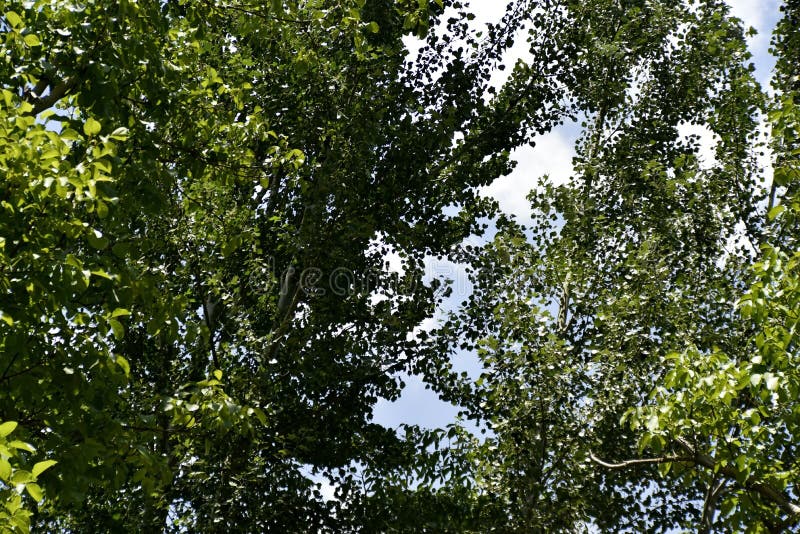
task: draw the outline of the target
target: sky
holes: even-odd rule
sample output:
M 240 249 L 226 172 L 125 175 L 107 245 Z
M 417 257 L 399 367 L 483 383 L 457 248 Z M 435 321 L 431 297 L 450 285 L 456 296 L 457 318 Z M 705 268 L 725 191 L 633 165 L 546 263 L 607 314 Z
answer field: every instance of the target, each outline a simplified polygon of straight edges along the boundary
M 580 132 L 575 124 L 565 124 L 549 133 L 536 138 L 534 147 L 526 146 L 513 152 L 512 156 L 518 163 L 514 171 L 481 190 L 482 195 L 495 198 L 504 211 L 515 216 L 523 223 L 530 218 L 529 205 L 526 199 L 528 192 L 534 188 L 539 177 L 548 174 L 555 183 L 567 181 L 572 172 L 573 145 Z M 401 424 L 416 424 L 428 428 L 443 427 L 456 421 L 458 408 L 441 400 L 418 379 L 411 376 L 405 380 L 407 385 L 399 399 L 393 402 L 380 400 L 375 408 L 374 421 L 387 427 L 394 428 Z M 741 19 L 746 27 L 752 26 L 758 33 L 749 39 L 757 79 L 764 87 L 768 87 L 774 61 L 768 52 L 771 33 L 779 16 L 779 0 L 728 0 L 732 14 Z M 427 265 L 429 276 L 446 275 L 455 280 L 454 296 L 443 304 L 445 309 L 456 307 L 458 298 L 465 297 L 470 288 L 462 269 L 455 265 L 430 260 Z M 475 22 L 480 24 L 499 20 L 505 8 L 505 2 L 493 0 L 473 0 L 470 4 L 476 16 Z M 480 373 L 479 364 L 468 355 L 461 354 L 453 365 L 458 371 L 464 370 L 475 376 Z M 701 153 L 711 159 L 713 138 L 708 131 L 686 129 L 683 133 L 698 133 L 701 137 Z M 506 57 L 506 64 L 513 65 L 517 58 L 524 57 L 524 49 L 511 49 Z M 389 257 L 394 269 L 400 269 L 399 259 Z M 432 327 L 435 323 L 435 317 L 421 327 Z M 415 49 L 414 43 L 408 43 L 410 51 Z M 503 83 L 499 76 L 494 82 Z M 519 39 L 520 44 L 524 45 L 524 39 Z

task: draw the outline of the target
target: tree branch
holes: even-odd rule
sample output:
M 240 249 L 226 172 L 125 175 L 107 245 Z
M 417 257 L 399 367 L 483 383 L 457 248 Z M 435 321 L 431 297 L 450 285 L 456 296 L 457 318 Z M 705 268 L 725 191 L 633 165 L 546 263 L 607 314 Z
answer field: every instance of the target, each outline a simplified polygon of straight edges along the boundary
M 634 459 L 613 463 L 602 460 L 590 451 L 589 456 L 592 461 L 601 466 L 613 470 L 620 470 L 641 465 L 650 465 L 674 462 L 688 462 L 711 470 L 723 475 L 747 491 L 753 492 L 776 505 L 788 515 L 785 521 L 781 524 L 783 528 L 787 528 L 800 521 L 800 506 L 791 500 L 783 493 L 768 484 L 751 477 L 739 482 L 741 475 L 737 470 L 727 465 L 720 465 L 711 456 L 701 453 L 686 439 L 682 437 L 677 437 L 674 442 L 687 454 L 683 456 L 666 456 L 651 458 Z M 724 485 L 721 480 L 719 484 L 712 490 L 715 498 Z
M 711 456 L 697 452 L 694 446 L 684 438 L 680 437 L 675 439 L 676 443 L 686 452 L 692 455 L 692 458 L 695 463 L 709 469 L 716 470 L 726 476 L 737 481 L 737 484 L 741 486 L 745 489 L 757 493 L 761 496 L 777 505 L 790 516 L 788 519 L 790 521 L 789 525 L 796 523 L 800 518 L 800 506 L 790 500 L 780 491 L 763 482 L 755 480 L 751 476 L 743 482 L 738 482 L 738 472 L 729 466 L 719 466 Z
M 717 499 L 721 493 L 727 481 L 725 478 L 720 478 L 718 473 L 714 473 L 708 487 L 703 505 L 703 511 L 701 519 L 702 530 L 701 532 L 710 534 L 712 531 L 716 509 L 716 505 Z
M 212 320 L 208 305 L 209 301 L 209 297 L 201 295 L 202 309 L 206 326 L 209 331 L 209 348 L 213 363 L 216 369 L 221 369 L 219 360 L 216 352 L 214 335 L 216 326 Z
M 78 85 L 79 81 L 79 77 L 75 75 L 68 79 L 52 87 L 48 95 L 43 97 L 33 98 L 31 101 L 33 108 L 30 113 L 32 115 L 36 115 L 56 104 L 59 100 L 68 94 L 72 89 Z
M 692 462 L 694 457 L 686 456 L 668 456 L 649 458 L 644 458 L 627 460 L 616 463 L 612 463 L 602 460 L 590 451 L 589 456 L 592 461 L 601 466 L 613 470 L 621 470 L 640 465 L 651 465 L 676 462 Z

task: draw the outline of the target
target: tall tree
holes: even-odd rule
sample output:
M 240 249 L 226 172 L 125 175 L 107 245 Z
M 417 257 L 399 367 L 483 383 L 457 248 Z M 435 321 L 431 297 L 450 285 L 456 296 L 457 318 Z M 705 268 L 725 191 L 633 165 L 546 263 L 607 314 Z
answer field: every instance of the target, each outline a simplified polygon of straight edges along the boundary
M 14 427 L 20 448 L 0 454 L 29 478 L 12 488 L 14 474 L 0 473 L 10 500 L 21 506 L 17 493 L 30 481 L 25 499 L 42 500 L 34 520 L 41 529 L 109 531 L 289 531 L 367 529 L 392 523 L 392 508 L 374 505 L 383 494 L 408 504 L 405 520 L 413 525 L 417 510 L 435 510 L 440 496 L 386 483 L 419 463 L 439 462 L 422 453 L 431 435 L 411 427 L 406 437 L 370 422 L 376 398 L 397 398 L 401 373 L 424 367 L 429 355 L 411 331 L 434 310 L 436 285 L 423 283 L 423 257 L 444 254 L 480 226 L 477 220 L 492 208 L 475 191 L 510 169 L 509 150 L 553 125 L 561 112 L 559 88 L 551 73 L 568 68 L 569 59 L 547 35 L 559 12 L 534 10 L 532 2 L 513 3 L 502 21 L 481 36 L 468 26 L 470 15 L 460 2 L 292 1 L 71 2 L 67 1 L 4 2 L 2 44 L 2 216 L 0 220 L 1 370 L 0 419 Z M 518 71 L 495 98 L 485 99 L 488 80 L 520 26 L 534 19 L 542 48 L 540 68 Z M 385 252 L 391 245 L 406 259 L 406 270 L 398 280 L 382 275 Z M 324 500 L 307 471 L 328 475 L 340 489 L 335 501 Z M 412 34 L 427 40 L 416 62 L 407 62 L 403 38 Z M 381 473 L 371 486 L 357 483 L 362 465 Z M 44 457 L 59 461 L 37 480 L 43 465 L 24 469 Z M 26 458 L 26 442 L 42 456 Z M 456 497 L 448 507 L 455 518 L 460 501 Z M 458 206 L 458 215 L 445 215 L 447 206 Z M 25 530 L 23 513 L 14 528 Z M 427 31 L 438 24 L 448 32 Z
M 466 405 L 469 416 L 486 422 L 494 432 L 476 452 L 476 478 L 506 513 L 510 531 L 582 531 L 593 525 L 604 531 L 656 531 L 712 525 L 720 474 L 699 460 L 709 446 L 719 446 L 720 434 L 697 434 L 687 420 L 686 434 L 663 432 L 662 411 L 636 411 L 673 376 L 668 354 L 694 347 L 677 372 L 689 372 L 719 350 L 743 358 L 750 330 L 733 308 L 746 284 L 746 264 L 766 235 L 759 203 L 764 199 L 755 162 L 757 124 L 755 113 L 764 100 L 752 74 L 741 22 L 730 17 L 725 2 L 601 2 L 565 2 L 558 40 L 578 58 L 574 77 L 562 80 L 585 120 L 574 163 L 576 175 L 565 185 L 555 186 L 546 178 L 531 195 L 534 223 L 528 230 L 506 221 L 495 239 L 485 247 L 463 251 L 474 267 L 475 293 L 439 332 L 452 349 L 475 350 L 486 370 L 475 387 L 444 380 L 444 388 Z M 715 140 L 713 161 L 701 161 L 698 137 L 681 133 L 689 124 L 709 129 Z M 686 399 L 669 394 L 671 404 L 682 406 Z M 659 477 L 671 469 L 674 477 Z
M 800 496 L 797 492 L 798 395 L 800 388 L 797 372 L 798 277 L 797 184 L 800 173 L 797 148 L 798 112 L 793 101 L 797 94 L 797 37 L 798 3 L 787 1 L 772 40 L 778 63 L 773 83 L 776 95 L 769 112 L 774 174 L 759 226 L 762 230 L 747 281 L 750 286 L 741 292 L 733 313 L 745 323 L 744 335 L 738 347 L 716 346 L 707 351 L 692 345 L 665 357 L 665 383 L 654 389 L 646 406 L 630 413 L 635 428 L 640 420 L 648 421 L 642 443 L 657 441 L 666 451 L 679 458 L 672 475 L 688 484 L 701 479 L 707 488 L 703 500 L 703 529 L 708 532 L 738 530 L 753 532 L 795 530 L 800 522 Z
M 511 1 L 502 20 L 481 33 L 469 24 L 472 14 L 460 1 L 151 1 L 43 1 L 3 3 L 0 124 L 0 482 L 3 528 L 63 531 L 531 531 L 578 530 L 592 524 L 605 530 L 764 525 L 777 529 L 795 524 L 793 476 L 796 296 L 796 114 L 793 102 L 796 6 L 789 3 L 777 39 L 781 101 L 774 109 L 776 177 L 772 195 L 758 192 L 753 154 L 756 108 L 764 103 L 750 71 L 742 28 L 721 1 Z M 531 197 L 537 221 L 527 230 L 500 216 L 493 243 L 477 250 L 459 246 L 495 211 L 476 191 L 513 167 L 508 154 L 569 115 L 586 119 L 572 183 L 557 187 L 546 181 Z M 403 373 L 418 373 L 494 431 L 485 442 L 458 427 L 429 431 L 409 425 L 400 433 L 371 422 L 374 403 L 400 395 Z M 422 276 L 429 255 L 473 262 L 476 292 L 434 337 L 416 330 L 446 292 Z M 474 385 L 447 374 L 454 349 L 475 349 L 486 364 L 486 375 Z M 533 60 L 516 64 L 506 83 L 494 91 L 488 82 L 508 49 L 525 34 Z M 686 124 L 703 124 L 717 136 L 714 162 L 700 162 L 697 140 L 679 135 Z M 388 277 L 383 263 L 390 248 L 404 259 L 404 273 Z M 335 499 L 324 499 L 310 474 L 326 477 L 336 489 Z M 412 61 L 403 41 L 413 34 L 424 43 Z M 749 274 L 753 251 L 763 246 L 763 257 Z

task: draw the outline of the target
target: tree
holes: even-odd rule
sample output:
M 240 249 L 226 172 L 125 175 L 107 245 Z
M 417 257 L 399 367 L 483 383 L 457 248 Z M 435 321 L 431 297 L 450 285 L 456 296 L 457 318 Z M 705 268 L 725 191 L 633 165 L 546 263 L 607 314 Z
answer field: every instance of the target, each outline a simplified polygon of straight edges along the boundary
M 728 375 L 712 383 L 702 367 L 725 368 L 729 361 L 748 361 L 752 326 L 733 308 L 747 287 L 752 254 L 771 234 L 764 223 L 764 198 L 754 157 L 757 147 L 756 112 L 765 102 L 749 68 L 743 29 L 724 3 L 566 2 L 563 40 L 580 50 L 576 78 L 566 85 L 586 118 L 575 161 L 575 177 L 565 185 L 555 186 L 547 179 L 531 194 L 534 222 L 530 230 L 503 220 L 496 238 L 484 248 L 464 250 L 464 258 L 474 266 L 475 293 L 439 332 L 451 355 L 456 349 L 476 351 L 486 370 L 475 386 L 440 377 L 443 389 L 467 406 L 468 416 L 489 424 L 493 433 L 480 448 L 474 469 L 481 486 L 506 512 L 510 531 L 582 531 L 593 525 L 604 531 L 660 531 L 672 528 L 737 529 L 766 522 L 786 511 L 793 490 L 786 483 L 768 488 L 761 479 L 744 476 L 729 497 L 718 501 L 722 480 L 744 472 L 724 465 L 738 457 L 717 454 L 740 436 L 729 433 L 732 419 L 721 416 L 718 404 L 744 412 L 736 394 L 723 394 Z M 715 134 L 714 161 L 700 161 L 698 139 L 680 134 L 687 124 L 704 126 Z M 698 398 L 715 400 L 700 411 L 685 389 L 687 375 Z M 762 465 L 757 455 L 746 456 L 746 466 Z M 786 453 L 791 433 L 776 448 Z M 719 506 L 724 518 L 714 521 Z
M 774 85 L 777 95 L 769 114 L 774 162 L 773 180 L 762 224 L 764 230 L 756 260 L 750 268 L 749 285 L 736 304 L 737 312 L 748 327 L 740 351 L 717 349 L 704 354 L 694 346 L 666 356 L 665 365 L 668 371 L 663 385 L 653 390 L 646 406 L 632 412 L 634 421 L 645 419 L 652 422 L 642 436 L 643 442 L 658 441 L 661 445 L 674 444 L 686 467 L 676 476 L 688 481 L 704 478 L 712 480 L 704 499 L 704 526 L 706 530 L 782 531 L 795 528 L 800 520 L 800 503 L 795 482 L 798 475 L 795 457 L 798 431 L 796 399 L 800 389 L 797 373 L 797 328 L 799 299 L 796 219 L 799 208 L 796 195 L 798 176 L 797 143 L 798 113 L 793 100 L 796 93 L 796 28 L 798 4 L 787 1 L 773 40 L 779 59 Z
M 408 503 L 406 521 L 413 523 L 421 509 L 436 521 L 436 502 L 451 500 L 456 511 L 463 500 L 392 484 L 416 466 L 442 464 L 422 452 L 432 434 L 410 427 L 406 437 L 369 422 L 377 397 L 395 398 L 401 390 L 400 373 L 424 367 L 430 357 L 423 342 L 408 335 L 434 308 L 436 284 L 423 284 L 422 258 L 443 253 L 482 226 L 477 222 L 492 206 L 476 197 L 476 188 L 510 170 L 509 150 L 552 126 L 563 113 L 553 72 L 568 68 L 569 60 L 546 35 L 556 11 L 534 12 L 528 2 L 516 3 L 484 39 L 468 27 L 469 15 L 459 2 L 195 2 L 5 2 L 2 25 L 2 217 L 0 221 L 0 285 L 2 291 L 0 415 L 36 453 L 59 463 L 36 480 L 46 497 L 32 518 L 37 528 L 64 531 L 172 530 L 257 531 L 358 530 L 392 521 L 391 507 L 375 506 L 381 496 Z M 542 69 L 520 69 L 493 99 L 484 99 L 489 78 L 520 26 L 533 19 L 542 48 Z M 386 248 L 393 247 L 405 257 L 406 272 L 396 281 L 382 274 Z M 326 475 L 338 485 L 337 501 L 323 500 L 307 470 Z M 412 33 L 427 40 L 418 60 L 408 64 L 402 38 Z M 40 458 L 9 452 L 21 470 Z M 358 482 L 362 466 L 373 473 L 370 487 Z M 449 29 L 446 35 L 426 31 L 439 23 Z M 39 502 L 39 492 L 29 484 L 27 495 Z M 444 207 L 456 205 L 458 215 L 445 215 Z
M 777 179 L 770 193 L 759 191 L 754 156 L 756 112 L 766 101 L 751 76 L 743 30 L 722 1 L 511 1 L 502 20 L 480 33 L 460 1 L 138 1 L 6 1 L 2 9 L 0 133 L 0 493 L 5 530 L 254 532 L 453 531 L 639 530 L 793 525 L 796 268 L 796 115 L 793 102 L 796 6 L 789 4 L 777 37 L 781 102 L 773 111 Z M 536 219 L 529 230 L 502 216 L 476 191 L 513 168 L 509 153 L 570 116 L 585 120 L 573 182 L 558 187 L 547 181 L 530 196 Z M 417 374 L 493 430 L 484 441 L 459 427 L 387 429 L 370 421 L 376 399 L 398 397 L 404 373 Z M 422 276 L 425 257 L 471 262 L 477 289 L 462 309 L 433 334 L 417 330 L 449 289 Z M 450 358 L 456 349 L 476 350 L 487 370 L 477 385 L 450 374 Z M 505 52 L 524 34 L 533 59 L 517 63 L 501 88 L 488 85 Z M 697 139 L 680 135 L 685 124 L 703 124 L 717 136 L 714 162 L 699 161 Z M 498 232 L 487 247 L 463 247 L 465 238 L 484 232 L 491 217 Z M 389 249 L 403 257 L 404 273 L 389 277 L 383 264 Z M 416 58 L 408 59 L 404 40 L 414 35 L 424 43 Z M 335 499 L 324 499 L 314 477 L 324 477 L 335 487 Z

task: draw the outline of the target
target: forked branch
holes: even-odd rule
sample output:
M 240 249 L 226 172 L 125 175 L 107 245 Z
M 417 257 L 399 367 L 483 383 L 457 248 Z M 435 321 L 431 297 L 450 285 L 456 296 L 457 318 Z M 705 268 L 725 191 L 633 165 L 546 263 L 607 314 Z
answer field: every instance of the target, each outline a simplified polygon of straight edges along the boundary
M 794 525 L 800 521 L 800 505 L 792 501 L 782 492 L 755 477 L 748 477 L 741 481 L 741 473 L 729 465 L 721 465 L 710 456 L 699 452 L 687 439 L 680 437 L 675 439 L 675 443 L 684 451 L 685 455 L 679 456 L 668 456 L 632 459 L 619 462 L 608 462 L 597 457 L 592 451 L 588 455 L 594 463 L 611 470 L 621 470 L 637 466 L 679 462 L 689 463 L 709 469 L 723 476 L 730 482 L 743 489 L 757 494 L 768 501 L 778 506 L 788 516 L 782 524 L 784 529 Z

